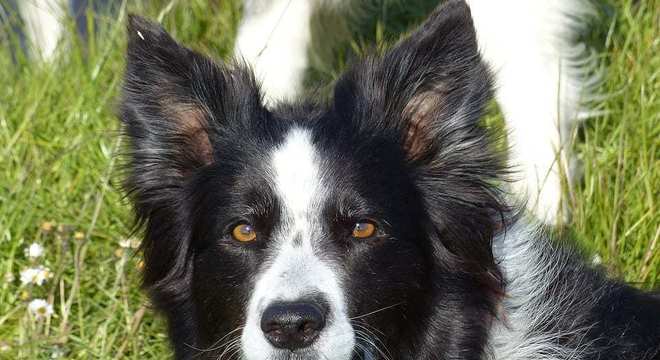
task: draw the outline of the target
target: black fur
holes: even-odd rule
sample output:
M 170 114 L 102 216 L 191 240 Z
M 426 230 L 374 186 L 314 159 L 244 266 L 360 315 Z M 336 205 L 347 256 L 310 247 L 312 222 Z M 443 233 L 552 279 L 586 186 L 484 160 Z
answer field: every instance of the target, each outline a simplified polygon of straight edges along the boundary
M 221 65 L 176 43 L 162 28 L 138 17 L 130 16 L 126 75 L 120 114 L 130 143 L 127 185 L 139 224 L 144 227 L 145 285 L 155 304 L 168 318 L 171 338 L 178 359 L 218 357 L 222 350 L 199 352 L 244 322 L 247 296 L 269 250 L 268 235 L 278 226 L 279 204 L 267 181 L 266 158 L 293 126 L 310 130 L 316 147 L 323 150 L 324 169 L 333 183 L 331 201 L 324 205 L 324 254 L 340 262 L 346 274 L 345 290 L 351 317 L 393 306 L 360 320 L 359 325 L 378 330 L 380 345 L 392 359 L 483 359 L 487 356 L 489 333 L 507 288 L 492 252 L 492 242 L 509 212 L 497 187 L 505 172 L 502 159 L 478 121 L 492 90 L 489 72 L 479 57 L 468 7 L 461 1 L 447 1 L 421 28 L 380 57 L 371 57 L 355 65 L 338 80 L 331 104 L 308 102 L 281 104 L 271 110 L 266 109 L 251 71 L 241 64 Z M 627 315 L 658 314 L 658 302 L 621 285 L 612 285 L 613 291 L 594 307 L 590 317 L 595 325 L 589 335 L 597 344 L 624 341 L 602 357 L 618 358 L 629 352 L 657 347 L 660 320 L 650 317 L 640 320 L 623 339 L 615 339 L 611 329 L 630 324 Z M 345 241 L 345 225 L 356 218 L 355 214 L 376 215 L 383 226 L 377 242 L 357 244 Z M 239 246 L 227 239 L 228 227 L 247 217 L 264 236 L 258 243 Z

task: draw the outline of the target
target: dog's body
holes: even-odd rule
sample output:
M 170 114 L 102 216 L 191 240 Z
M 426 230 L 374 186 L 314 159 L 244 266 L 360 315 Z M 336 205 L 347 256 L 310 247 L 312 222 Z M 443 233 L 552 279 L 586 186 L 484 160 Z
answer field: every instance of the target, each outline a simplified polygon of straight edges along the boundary
M 274 104 L 267 108 L 251 71 L 241 65 L 220 65 L 176 43 L 161 27 L 135 17 L 130 19 L 127 70 L 121 113 L 130 143 L 130 174 L 127 183 L 139 221 L 145 228 L 145 283 L 157 307 L 167 315 L 177 358 L 233 359 L 508 359 L 657 359 L 660 353 L 660 300 L 613 281 L 582 264 L 577 255 L 547 239 L 535 226 L 513 215 L 500 189 L 505 171 L 504 161 L 478 120 L 491 92 L 491 74 L 480 58 L 469 9 L 462 1 L 447 1 L 420 29 L 379 58 L 370 58 L 352 66 L 338 81 L 329 104 L 306 101 Z

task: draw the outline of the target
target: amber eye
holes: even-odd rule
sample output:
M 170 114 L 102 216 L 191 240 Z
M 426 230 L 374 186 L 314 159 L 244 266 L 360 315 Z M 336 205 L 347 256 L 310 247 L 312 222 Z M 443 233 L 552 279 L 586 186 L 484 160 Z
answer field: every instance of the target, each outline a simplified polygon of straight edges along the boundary
M 234 227 L 232 231 L 232 237 L 236 240 L 242 242 L 250 242 L 256 239 L 256 232 L 251 224 L 241 224 Z
M 353 229 L 352 236 L 355 238 L 361 239 L 368 238 L 374 235 L 376 231 L 376 226 L 370 222 L 362 221 L 357 223 L 356 223 Z

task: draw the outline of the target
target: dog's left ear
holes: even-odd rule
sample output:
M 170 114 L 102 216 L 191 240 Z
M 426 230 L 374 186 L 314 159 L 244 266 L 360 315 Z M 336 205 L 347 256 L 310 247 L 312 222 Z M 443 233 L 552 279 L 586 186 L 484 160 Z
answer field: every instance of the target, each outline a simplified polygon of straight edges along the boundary
M 497 183 L 504 174 L 502 153 L 495 149 L 485 129 L 479 124 L 482 111 L 491 95 L 491 78 L 487 68 L 480 58 L 469 7 L 463 0 L 449 0 L 439 7 L 419 29 L 387 51 L 382 57 L 373 57 L 354 66 L 339 80 L 335 88 L 334 112 L 350 126 L 350 131 L 364 138 L 385 139 L 400 146 L 402 159 L 408 167 L 441 243 L 464 262 L 469 261 L 477 272 L 496 273 L 491 251 L 490 242 L 499 226 L 499 218 L 506 210 Z
M 353 67 L 338 82 L 335 89 L 335 107 L 345 115 L 361 123 L 365 128 L 397 130 L 408 158 L 413 161 L 428 158 L 441 142 L 452 141 L 449 132 L 459 132 L 474 127 L 486 102 L 490 97 L 491 82 L 489 73 L 479 56 L 477 43 L 469 8 L 464 1 L 449 0 L 438 8 L 419 29 L 388 51 L 380 58 L 369 59 Z

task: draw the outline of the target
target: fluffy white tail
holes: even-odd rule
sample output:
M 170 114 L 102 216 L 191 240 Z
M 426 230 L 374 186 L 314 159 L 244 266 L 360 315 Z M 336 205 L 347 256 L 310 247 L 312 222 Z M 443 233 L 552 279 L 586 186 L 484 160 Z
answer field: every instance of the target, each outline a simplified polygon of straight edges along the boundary
M 504 114 L 510 135 L 511 163 L 522 176 L 515 184 L 514 194 L 527 194 L 530 208 L 540 219 L 554 224 L 567 213 L 561 203 L 562 195 L 562 174 L 570 182 L 571 172 L 570 140 L 575 122 L 581 115 L 581 106 L 588 97 L 587 91 L 594 87 L 594 78 L 589 78 L 593 56 L 591 62 L 584 45 L 576 42 L 577 36 L 592 9 L 586 0 L 467 0 L 470 5 L 483 57 L 489 63 L 495 74 L 497 100 Z
M 311 37 L 310 20 L 316 0 L 245 0 L 245 14 L 238 32 L 235 50 L 237 57 L 242 58 L 252 65 L 258 80 L 260 80 L 265 97 L 268 102 L 295 98 L 301 92 L 304 72 L 307 66 L 307 50 Z

